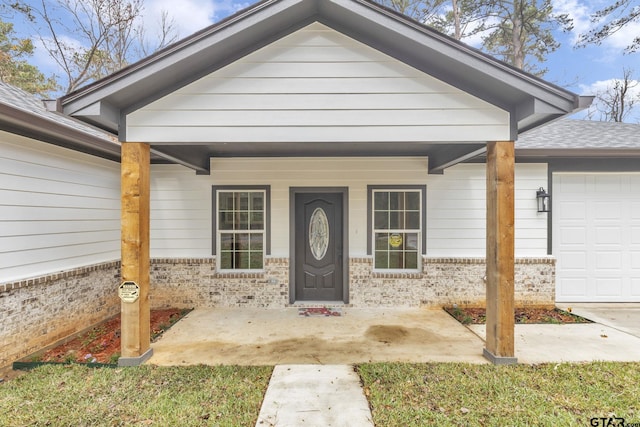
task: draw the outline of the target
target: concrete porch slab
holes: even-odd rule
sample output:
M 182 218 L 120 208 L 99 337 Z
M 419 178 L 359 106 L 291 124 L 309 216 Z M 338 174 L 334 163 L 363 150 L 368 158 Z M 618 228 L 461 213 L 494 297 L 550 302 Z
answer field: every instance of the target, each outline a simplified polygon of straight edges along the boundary
M 478 336 L 440 309 L 356 309 L 344 307 L 340 317 L 299 317 L 297 307 L 279 309 L 223 308 L 194 310 L 164 334 L 160 340 L 152 344 L 154 354 L 148 363 L 159 365 L 228 364 L 247 365 L 310 364 L 346 364 L 388 361 L 411 362 L 451 362 L 488 363 L 482 355 L 484 343 Z

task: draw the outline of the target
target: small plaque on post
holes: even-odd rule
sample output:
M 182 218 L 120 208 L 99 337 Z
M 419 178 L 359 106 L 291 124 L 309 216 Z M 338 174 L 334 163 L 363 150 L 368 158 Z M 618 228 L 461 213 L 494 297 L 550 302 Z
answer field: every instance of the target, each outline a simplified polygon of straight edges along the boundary
M 122 301 L 128 303 L 132 303 L 136 301 L 139 297 L 139 292 L 140 288 L 135 282 L 131 281 L 125 281 L 120 285 L 118 293 Z

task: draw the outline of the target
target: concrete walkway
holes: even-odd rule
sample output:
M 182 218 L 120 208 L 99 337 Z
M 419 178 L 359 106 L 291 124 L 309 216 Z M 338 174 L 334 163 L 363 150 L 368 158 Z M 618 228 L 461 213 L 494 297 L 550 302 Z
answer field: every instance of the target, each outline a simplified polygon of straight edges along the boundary
M 571 362 L 610 361 L 628 362 L 640 361 L 640 304 L 563 304 L 558 307 L 595 322 L 584 324 L 515 324 L 515 352 L 519 363 L 535 364 L 540 363 Z M 469 329 L 485 340 L 485 325 L 468 325 Z
M 360 384 L 360 380 L 352 366 L 344 365 L 278 365 L 274 369 L 259 415 L 256 427 L 298 427 L 302 426 L 313 427 L 365 427 L 374 425 L 368 403 Z
M 600 324 L 634 336 L 640 338 L 640 303 L 579 303 L 577 304 L 558 304 L 558 307 L 564 310 L 570 310 L 575 314 L 589 319 Z

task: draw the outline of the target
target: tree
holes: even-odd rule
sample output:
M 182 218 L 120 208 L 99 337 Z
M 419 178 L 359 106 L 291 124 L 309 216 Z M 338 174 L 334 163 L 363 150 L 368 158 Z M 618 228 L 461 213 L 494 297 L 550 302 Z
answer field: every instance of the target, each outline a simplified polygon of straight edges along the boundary
M 14 85 L 30 93 L 39 95 L 43 97 L 48 97 L 49 93 L 57 89 L 57 85 L 54 77 L 47 77 L 34 66 L 28 63 L 26 58 L 32 55 L 34 50 L 34 46 L 30 39 L 22 39 L 15 37 L 14 33 L 13 24 L 0 20 L 0 80 L 6 83 Z
M 491 9 L 496 23 L 484 26 L 483 30 L 490 32 L 483 39 L 483 45 L 486 50 L 501 57 L 506 62 L 516 67 L 540 76 L 544 74 L 547 70 L 538 68 L 537 63 L 543 63 L 547 55 L 558 48 L 559 44 L 554 37 L 553 31 L 559 28 L 566 30 L 571 29 L 571 22 L 566 14 L 554 14 L 551 0 L 544 0 L 540 2 L 536 0 L 494 0 Z
M 449 0 L 378 0 L 381 4 L 394 10 L 404 15 L 412 18 L 422 23 L 431 22 L 439 13 L 443 13 L 442 8 Z
M 403 13 L 412 12 L 415 18 L 419 16 L 427 23 L 459 40 L 478 34 L 483 35 L 483 49 L 499 57 L 513 66 L 538 75 L 543 75 L 547 69 L 539 69 L 537 64 L 545 61 L 547 55 L 558 48 L 559 44 L 552 33 L 559 28 L 566 30 L 571 29 L 571 21 L 566 14 L 557 14 L 553 12 L 552 0 L 384 0 L 385 4 Z
M 143 10 L 143 0 L 39 0 L 35 6 L 22 1 L 18 4 L 25 16 L 29 17 L 36 27 L 38 40 L 61 69 L 65 79 L 64 90 L 68 94 L 83 85 L 106 76 L 136 61 L 145 53 L 162 47 L 174 41 L 176 36 L 171 34 L 174 24 L 163 15 L 162 40 L 152 50 L 144 41 L 144 30 L 139 23 Z
M 613 4 L 602 9 L 594 13 L 591 17 L 591 22 L 597 24 L 596 27 L 580 35 L 579 46 L 585 46 L 592 43 L 599 44 L 603 41 L 629 24 L 635 22 L 640 22 L 640 0 L 617 0 Z M 627 53 L 636 52 L 640 47 L 640 35 L 637 35 L 626 48 Z
M 440 31 L 448 34 L 458 40 L 475 35 L 485 30 L 487 21 L 493 14 L 492 11 L 494 6 L 492 0 L 452 0 L 447 5 L 443 13 L 434 15 L 432 20 L 428 23 Z
M 632 77 L 633 71 L 627 68 L 623 69 L 623 76 L 619 79 L 615 79 L 608 85 L 606 89 L 596 93 L 596 98 L 594 103 L 595 109 L 589 114 L 589 118 L 593 118 L 594 113 L 599 113 L 599 121 L 605 121 L 622 122 L 628 118 L 636 103 L 640 102 L 640 90 L 635 90 L 640 86 L 640 81 L 636 80 Z

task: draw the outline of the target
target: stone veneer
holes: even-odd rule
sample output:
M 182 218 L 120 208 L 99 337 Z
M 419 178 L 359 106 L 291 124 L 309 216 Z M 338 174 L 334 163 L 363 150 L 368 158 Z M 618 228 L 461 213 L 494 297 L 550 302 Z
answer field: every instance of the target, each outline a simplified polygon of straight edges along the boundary
M 151 307 L 243 307 L 278 308 L 288 306 L 289 284 L 289 260 L 285 258 L 266 258 L 265 271 L 258 273 L 217 273 L 214 258 L 193 259 L 153 259 L 151 267 Z M 371 307 L 400 307 L 441 306 L 455 303 L 462 306 L 485 306 L 485 258 L 423 258 L 423 270 L 418 273 L 389 273 L 373 272 L 373 258 L 351 258 L 349 265 L 350 282 L 349 286 L 350 306 L 358 308 Z M 551 306 L 555 300 L 555 258 L 516 258 L 515 275 L 515 295 L 516 305 Z
M 33 353 L 68 336 L 79 332 L 120 312 L 120 301 L 117 294 L 117 288 L 120 283 L 120 262 L 113 261 L 15 282 L 0 284 L 0 318 L 2 322 L 0 333 L 0 368 L 6 367 L 16 360 Z
M 264 271 L 257 273 L 221 273 L 216 271 L 216 260 L 212 258 L 199 258 L 195 259 L 151 259 L 151 304 L 153 308 L 170 307 L 182 308 L 203 307 L 234 307 L 279 308 L 284 307 L 288 304 L 289 286 L 289 258 L 266 258 Z
M 433 258 L 423 257 L 423 267 L 420 273 L 387 273 L 373 272 L 373 258 L 350 258 L 350 303 L 355 307 L 398 307 L 441 306 L 455 304 L 462 306 L 485 306 L 486 287 L 485 283 L 486 265 L 484 258 Z M 555 258 L 524 258 L 516 259 L 515 272 L 515 306 L 553 306 L 555 301 Z

